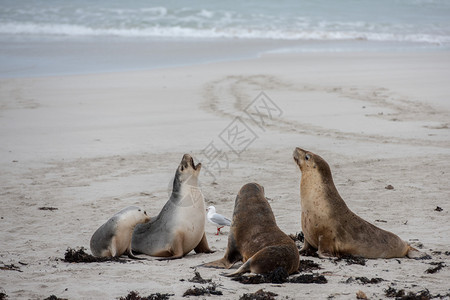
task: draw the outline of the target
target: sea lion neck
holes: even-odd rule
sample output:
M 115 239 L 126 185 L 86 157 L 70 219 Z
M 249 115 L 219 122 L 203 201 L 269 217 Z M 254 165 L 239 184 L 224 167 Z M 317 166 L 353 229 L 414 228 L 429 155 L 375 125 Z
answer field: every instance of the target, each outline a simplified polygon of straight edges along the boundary
M 343 202 L 335 186 L 330 168 L 326 162 L 322 160 L 317 160 L 314 167 L 308 168 L 302 171 L 301 182 L 301 198 L 306 200 L 309 199 L 335 199 L 335 202 Z

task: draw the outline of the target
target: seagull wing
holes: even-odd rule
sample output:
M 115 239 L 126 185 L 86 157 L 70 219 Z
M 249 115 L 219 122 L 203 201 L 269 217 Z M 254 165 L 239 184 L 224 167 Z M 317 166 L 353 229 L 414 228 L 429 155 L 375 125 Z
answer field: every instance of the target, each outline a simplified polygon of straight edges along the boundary
M 220 226 L 230 226 L 231 224 L 231 220 L 227 218 L 222 215 L 216 213 L 211 216 L 210 221 Z

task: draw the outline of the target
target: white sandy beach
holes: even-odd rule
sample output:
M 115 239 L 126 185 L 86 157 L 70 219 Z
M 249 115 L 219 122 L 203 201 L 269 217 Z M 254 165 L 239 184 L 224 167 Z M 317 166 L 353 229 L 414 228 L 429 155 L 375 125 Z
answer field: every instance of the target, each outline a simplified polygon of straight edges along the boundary
M 188 280 L 193 277 L 195 266 L 222 257 L 226 249 L 228 228 L 223 229 L 224 234 L 215 237 L 216 228 L 208 222 L 205 227 L 209 244 L 216 252 L 212 254 L 190 254 L 182 259 L 171 261 L 156 260 L 83 264 L 70 264 L 62 261 L 67 248 L 88 247 L 92 233 L 116 212 L 129 205 L 140 205 L 152 216 L 156 216 L 167 200 L 170 181 L 183 154 L 188 152 L 201 161 L 214 177 L 203 172 L 200 178 L 206 205 L 215 205 L 219 213 L 231 217 L 236 193 L 247 182 L 257 182 L 264 186 L 279 226 L 286 234 L 301 232 L 299 186 L 301 175 L 292 158 L 293 149 L 298 146 L 321 155 L 330 164 L 338 190 L 350 208 L 364 219 L 399 236 L 432 256 L 432 260 L 390 259 L 369 260 L 364 266 L 308 257 L 322 266 L 318 272 L 327 278 L 328 284 L 278 284 L 244 285 L 221 276 L 221 270 L 198 267 L 200 274 L 216 283 L 223 296 L 219 299 L 237 299 L 243 294 L 263 289 L 278 294 L 278 299 L 355 299 L 359 289 L 371 299 L 385 298 L 384 290 L 391 286 L 415 292 L 426 289 L 433 295 L 450 293 L 450 258 L 448 254 L 450 241 L 450 52 L 345 52 L 338 53 L 270 54 L 256 59 L 144 71 L 65 76 L 0 79 L 0 266 L 14 265 L 21 270 L 0 270 L 0 290 L 12 299 L 42 299 L 52 295 L 69 299 L 116 299 L 133 290 L 144 296 L 157 292 L 175 294 L 170 299 L 181 299 L 184 291 L 193 286 Z M 255 123 L 244 111 L 263 91 L 280 110 L 265 124 Z M 252 137 L 252 143 L 237 145 L 226 139 L 226 131 L 236 118 L 246 124 Z M 379 284 L 344 283 L 348 277 L 384 278 Z M 209 161 L 205 151 L 213 145 L 221 152 L 220 170 L 216 160 Z M 442 262 L 447 266 L 433 274 L 426 274 L 432 262 Z M 39 211 L 38 207 L 55 207 L 54 211 Z M 395 189 L 384 189 L 391 184 Z

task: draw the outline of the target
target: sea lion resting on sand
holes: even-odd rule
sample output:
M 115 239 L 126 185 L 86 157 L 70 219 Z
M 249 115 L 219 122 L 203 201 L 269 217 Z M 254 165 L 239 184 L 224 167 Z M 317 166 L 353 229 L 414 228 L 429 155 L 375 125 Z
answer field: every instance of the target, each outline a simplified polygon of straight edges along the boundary
M 314 249 L 318 250 L 319 257 L 341 256 L 346 254 L 368 258 L 392 258 L 397 257 L 422 258 L 428 255 L 415 249 L 394 234 L 379 228 L 362 219 L 351 211 L 340 196 L 334 184 L 330 168 L 326 161 L 316 154 L 304 150 L 300 148 L 296 148 L 293 154 L 294 159 L 302 172 L 300 188 L 302 213 L 301 220 L 305 241 L 301 253 Z
M 129 206 L 116 214 L 105 223 L 97 229 L 91 238 L 90 243 L 90 248 L 93 255 L 99 257 L 117 257 L 127 252 L 129 257 L 135 259 L 139 259 L 132 254 L 131 244 L 132 234 L 136 225 L 148 222 L 150 220 L 145 211 L 138 207 L 134 206 Z
M 243 273 L 250 272 L 260 274 L 265 274 L 275 270 L 279 267 L 283 267 L 290 274 L 298 270 L 299 266 L 299 255 L 298 250 L 293 240 L 279 229 L 270 206 L 264 194 L 264 188 L 256 183 L 250 183 L 243 186 L 236 197 L 226 253 L 222 259 L 208 263 L 202 266 L 229 269 L 238 261 L 243 261 L 244 263 L 237 271 L 227 276 L 235 276 Z
M 198 178 L 201 168 L 201 163 L 195 165 L 193 159 L 190 155 L 185 154 L 175 173 L 172 194 L 157 217 L 153 218 L 149 223 L 136 226 L 133 234 L 132 243 L 133 250 L 142 253 L 153 256 L 164 257 L 170 259 L 180 258 L 193 250 L 197 253 L 212 253 L 208 245 L 204 229 L 205 225 L 206 210 L 203 196 L 198 186 Z

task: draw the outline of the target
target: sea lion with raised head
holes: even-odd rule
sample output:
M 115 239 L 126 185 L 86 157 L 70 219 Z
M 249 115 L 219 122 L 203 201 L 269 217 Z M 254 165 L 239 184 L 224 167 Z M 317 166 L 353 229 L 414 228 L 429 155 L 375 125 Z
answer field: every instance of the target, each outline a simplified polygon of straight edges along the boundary
M 320 258 L 347 255 L 361 256 L 367 258 L 396 258 L 401 257 L 418 258 L 425 257 L 426 254 L 416 250 L 396 235 L 373 225 L 359 217 L 349 209 L 339 194 L 334 184 L 331 171 L 327 162 L 318 155 L 300 148 L 295 148 L 293 157 L 301 171 L 300 193 L 301 197 L 301 219 L 302 229 L 305 238 L 304 245 L 300 251 L 302 253 L 312 250 L 317 250 Z
M 278 228 L 273 212 L 264 194 L 264 188 L 258 184 L 254 183 L 250 183 L 243 186 L 240 190 L 236 198 L 235 203 L 226 252 L 223 258 L 203 265 L 206 267 L 223 268 L 230 269 L 237 261 L 243 261 L 244 263 L 238 270 L 227 276 L 235 276 L 243 273 L 250 272 L 258 274 L 265 274 L 275 270 L 279 267 L 282 267 L 290 274 L 297 271 L 299 267 L 299 252 L 293 240 Z
M 172 194 L 157 217 L 153 218 L 149 223 L 136 226 L 133 234 L 132 243 L 132 247 L 134 251 L 153 256 L 162 257 L 169 259 L 173 259 L 180 258 L 193 250 L 197 253 L 212 253 L 208 245 L 204 229 L 206 212 L 204 200 L 203 196 L 198 186 L 198 178 L 201 168 L 201 163 L 195 165 L 193 159 L 190 155 L 185 154 L 175 173 Z
M 130 206 L 117 213 L 95 231 L 90 241 L 90 248 L 93 255 L 99 257 L 116 257 L 120 256 L 126 252 L 131 259 L 140 259 L 132 254 L 131 243 L 133 231 L 136 225 L 148 222 L 150 219 L 145 211 L 138 207 L 134 206 Z

